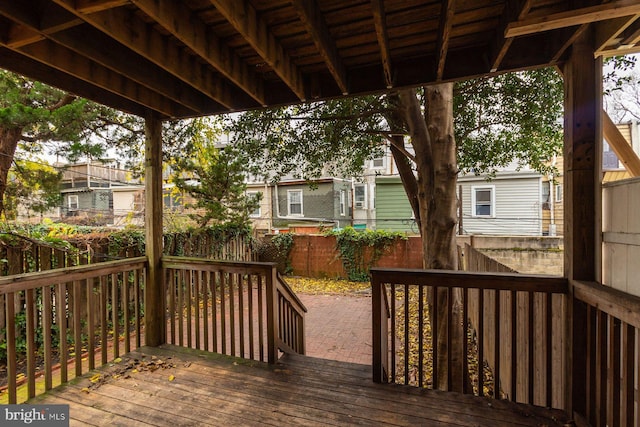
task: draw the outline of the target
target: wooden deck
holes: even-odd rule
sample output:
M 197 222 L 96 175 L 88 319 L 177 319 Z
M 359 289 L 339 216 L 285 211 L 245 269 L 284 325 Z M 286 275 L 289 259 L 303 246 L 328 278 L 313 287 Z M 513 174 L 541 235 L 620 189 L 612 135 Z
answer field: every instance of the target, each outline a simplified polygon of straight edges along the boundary
M 402 386 L 372 383 L 370 366 L 286 354 L 277 365 L 272 365 L 206 353 L 167 345 L 159 348 L 144 347 L 123 357 L 119 363 L 112 364 L 30 401 L 29 403 L 70 404 L 71 425 L 155 425 L 159 426 L 216 425 L 405 425 L 445 426 L 563 426 L 566 420 L 564 412 L 459 394 L 437 392 Z

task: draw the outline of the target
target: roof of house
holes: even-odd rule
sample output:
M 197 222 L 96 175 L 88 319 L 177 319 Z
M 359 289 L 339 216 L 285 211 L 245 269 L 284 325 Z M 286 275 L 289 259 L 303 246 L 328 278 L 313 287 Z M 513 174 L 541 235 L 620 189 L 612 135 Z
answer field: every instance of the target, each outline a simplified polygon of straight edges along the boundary
M 116 108 L 143 116 L 151 111 L 163 118 L 181 118 L 383 91 L 392 88 L 414 86 L 562 63 L 572 41 L 592 23 L 598 26 L 596 48 L 598 56 L 639 50 L 640 3 L 636 0 L 589 1 L 547 0 L 236 0 L 25 0 L 0 3 L 0 66 Z

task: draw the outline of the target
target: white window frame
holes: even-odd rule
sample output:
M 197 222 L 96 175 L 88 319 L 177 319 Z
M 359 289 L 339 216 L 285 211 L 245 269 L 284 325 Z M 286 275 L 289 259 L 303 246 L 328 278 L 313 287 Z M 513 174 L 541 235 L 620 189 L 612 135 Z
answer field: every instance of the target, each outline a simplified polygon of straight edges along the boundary
M 385 169 L 386 165 L 386 157 L 384 156 L 380 156 L 382 157 L 377 157 L 371 160 L 371 169 Z M 380 166 L 376 166 L 376 161 L 381 161 L 382 164 Z
M 365 184 L 355 184 L 354 187 L 354 204 L 356 209 L 367 209 L 367 185 Z M 358 200 L 357 191 L 358 187 L 363 189 L 362 198 L 361 200 Z
M 472 217 L 483 218 L 495 218 L 496 214 L 495 197 L 495 185 L 484 185 L 482 186 L 471 186 L 471 209 Z M 481 215 L 477 214 L 476 191 L 485 191 L 490 190 L 490 215 Z
M 562 184 L 555 184 L 554 187 L 555 187 L 554 200 L 555 203 L 558 203 L 563 201 L 563 188 Z
M 304 215 L 303 204 L 303 191 L 301 190 L 287 190 L 287 208 L 288 216 L 294 216 L 301 217 Z M 300 213 L 292 213 L 291 210 L 292 202 L 292 198 L 293 194 L 299 194 L 300 199 L 299 203 L 300 207 Z
M 252 218 L 257 218 L 261 217 L 262 214 L 261 209 L 261 205 L 259 204 L 256 210 L 253 211 L 249 213 L 249 217 Z M 249 199 L 253 198 L 257 198 L 262 193 L 259 191 L 247 191 L 245 196 Z
M 339 196 L 340 200 L 339 199 L 340 207 L 340 215 L 342 216 L 346 216 L 347 204 L 347 191 L 343 189 L 342 189 Z
M 79 199 L 78 195 L 69 195 L 68 198 L 68 210 L 71 211 L 75 211 L 79 209 Z M 76 202 L 72 202 L 73 199 Z M 72 205 L 75 205 L 75 207 L 72 207 Z

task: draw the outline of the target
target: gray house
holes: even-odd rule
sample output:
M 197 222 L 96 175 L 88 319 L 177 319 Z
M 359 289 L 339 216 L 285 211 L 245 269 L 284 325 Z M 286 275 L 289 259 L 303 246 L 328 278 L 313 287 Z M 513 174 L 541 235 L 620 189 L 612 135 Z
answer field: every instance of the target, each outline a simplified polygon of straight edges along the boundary
M 352 181 L 336 178 L 322 178 L 314 181 L 311 185 L 306 181 L 300 180 L 282 181 L 274 185 L 271 192 L 273 208 L 271 210 L 273 217 L 272 226 L 277 229 L 305 225 L 317 226 L 342 227 L 352 224 L 353 213 L 352 204 Z

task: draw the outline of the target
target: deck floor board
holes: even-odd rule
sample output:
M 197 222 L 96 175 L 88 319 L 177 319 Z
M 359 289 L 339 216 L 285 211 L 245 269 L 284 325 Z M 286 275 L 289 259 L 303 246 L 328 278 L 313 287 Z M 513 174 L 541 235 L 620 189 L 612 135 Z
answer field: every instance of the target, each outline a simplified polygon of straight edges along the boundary
M 286 354 L 275 366 L 166 345 L 158 348 L 143 348 L 122 357 L 122 362 L 105 366 L 98 370 L 107 380 L 91 387 L 90 374 L 34 399 L 30 403 L 69 403 L 72 425 L 180 426 L 215 425 L 251 426 L 256 425 L 298 425 L 302 426 L 345 425 L 501 426 L 562 426 L 568 419 L 564 412 L 508 402 L 395 385 L 381 385 L 372 382 L 370 366 Z M 140 360 L 163 360 L 171 368 L 140 372 L 126 371 L 131 378 L 114 378 L 109 376 L 129 360 L 136 358 Z

